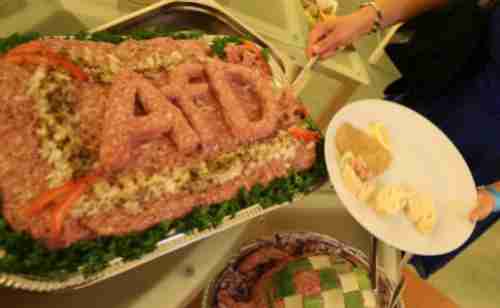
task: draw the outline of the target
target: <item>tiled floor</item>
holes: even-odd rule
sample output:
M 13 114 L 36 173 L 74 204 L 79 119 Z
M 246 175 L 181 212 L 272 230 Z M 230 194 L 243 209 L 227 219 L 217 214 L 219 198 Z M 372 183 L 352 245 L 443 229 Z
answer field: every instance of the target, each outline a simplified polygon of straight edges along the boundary
M 500 293 L 497 289 L 500 285 L 500 223 L 498 223 L 466 251 L 430 279 L 430 283 L 449 297 L 461 307 L 472 308 L 492 308 L 500 306 Z M 385 56 L 377 66 L 368 66 L 371 79 L 373 85 L 360 87 L 349 101 L 367 98 L 382 97 L 385 86 L 398 77 L 398 72 Z M 321 107 L 335 91 L 337 83 L 320 76 L 315 75 L 302 94 L 311 108 L 313 115 L 317 115 Z M 357 46 L 364 59 L 367 59 L 376 42 L 376 38 L 372 36 L 361 40 Z M 435 308 L 445 308 L 439 305 Z M 416 308 L 421 306 L 416 306 L 411 308 Z M 425 297 L 426 293 L 421 295 Z

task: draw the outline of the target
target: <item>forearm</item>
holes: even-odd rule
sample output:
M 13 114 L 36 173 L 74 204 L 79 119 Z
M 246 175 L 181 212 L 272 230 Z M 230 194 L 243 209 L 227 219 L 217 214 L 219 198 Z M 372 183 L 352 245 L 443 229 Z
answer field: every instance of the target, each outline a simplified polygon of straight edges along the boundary
M 405 22 L 416 16 L 428 11 L 442 7 L 448 4 L 450 0 L 374 0 L 375 2 L 382 12 L 381 26 L 385 28 L 400 22 Z M 376 10 L 370 6 L 365 6 L 354 13 L 362 26 L 360 26 L 361 31 L 363 34 L 367 34 L 372 30 L 377 18 Z
M 412 18 L 421 14 L 428 11 L 442 7 L 448 4 L 450 0 L 374 0 L 380 8 L 383 13 L 382 27 L 385 27 L 393 25 L 399 22 L 405 22 Z
M 415 16 L 434 9 L 445 6 L 450 0 L 374 0 L 376 5 L 367 5 L 351 14 L 328 19 L 318 24 L 311 32 L 309 36 L 309 45 L 307 50 L 308 56 L 320 55 L 322 59 L 327 58 L 335 53 L 340 46 L 345 46 L 351 44 L 360 37 L 365 34 L 370 33 L 379 22 L 381 27 L 387 27 L 400 22 L 404 22 Z M 380 21 L 379 8 L 382 16 Z

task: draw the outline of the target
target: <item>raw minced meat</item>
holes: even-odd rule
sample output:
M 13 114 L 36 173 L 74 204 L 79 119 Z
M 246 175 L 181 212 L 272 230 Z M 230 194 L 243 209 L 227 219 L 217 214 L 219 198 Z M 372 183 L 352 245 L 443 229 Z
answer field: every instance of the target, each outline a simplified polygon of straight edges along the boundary
M 286 90 L 278 95 L 273 91 L 272 81 L 261 76 L 256 69 L 210 57 L 210 47 L 202 40 L 175 41 L 167 37 L 144 41 L 126 41 L 118 45 L 58 39 L 40 40 L 43 47 L 72 63 L 62 67 L 31 63 L 21 66 L 0 58 L 0 139 L 3 145 L 0 149 L 0 181 L 4 195 L 3 215 L 16 231 L 26 231 L 52 248 L 66 247 L 76 241 L 106 235 L 120 235 L 147 229 L 165 220 L 172 220 L 188 215 L 196 206 L 206 206 L 234 198 L 242 187 L 249 189 L 258 184 L 266 185 L 276 178 L 310 168 L 315 160 L 315 142 L 296 141 L 287 131 L 291 126 L 300 124 L 304 117 L 304 107 Z M 59 239 L 53 239 L 53 212 L 51 207 L 34 216 L 25 215 L 33 200 L 48 190 L 76 182 L 97 170 L 100 178 L 87 189 L 65 218 Z M 75 66 L 89 77 L 75 78 Z

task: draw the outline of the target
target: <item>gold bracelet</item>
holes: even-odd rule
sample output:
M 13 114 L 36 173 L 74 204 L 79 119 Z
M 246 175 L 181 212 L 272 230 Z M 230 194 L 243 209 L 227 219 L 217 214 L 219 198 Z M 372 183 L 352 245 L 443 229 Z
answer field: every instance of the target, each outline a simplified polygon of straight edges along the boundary
M 363 3 L 360 5 L 362 8 L 366 7 L 370 7 L 374 9 L 376 13 L 376 18 L 373 27 L 372 32 L 382 31 L 383 29 L 382 23 L 383 21 L 383 14 L 381 9 L 378 4 L 374 1 L 370 1 L 370 2 Z

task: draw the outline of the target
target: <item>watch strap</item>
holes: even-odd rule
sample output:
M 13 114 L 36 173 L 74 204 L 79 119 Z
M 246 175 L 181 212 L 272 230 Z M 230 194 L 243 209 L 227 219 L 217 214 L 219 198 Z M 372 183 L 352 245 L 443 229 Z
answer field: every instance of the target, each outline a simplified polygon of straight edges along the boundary
M 383 28 L 382 24 L 383 20 L 383 13 L 379 5 L 374 1 L 370 1 L 361 4 L 361 7 L 369 7 L 373 8 L 376 13 L 376 17 L 373 28 L 373 32 L 381 31 Z

